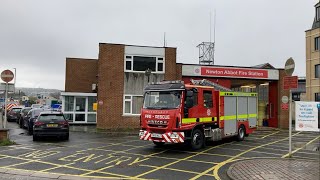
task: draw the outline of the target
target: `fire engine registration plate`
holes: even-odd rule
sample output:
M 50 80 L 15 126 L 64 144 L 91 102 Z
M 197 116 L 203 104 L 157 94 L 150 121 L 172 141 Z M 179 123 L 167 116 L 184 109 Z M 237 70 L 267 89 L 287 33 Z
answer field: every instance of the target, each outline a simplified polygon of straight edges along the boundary
M 153 138 L 162 138 L 162 135 L 157 133 L 152 133 L 151 136 Z

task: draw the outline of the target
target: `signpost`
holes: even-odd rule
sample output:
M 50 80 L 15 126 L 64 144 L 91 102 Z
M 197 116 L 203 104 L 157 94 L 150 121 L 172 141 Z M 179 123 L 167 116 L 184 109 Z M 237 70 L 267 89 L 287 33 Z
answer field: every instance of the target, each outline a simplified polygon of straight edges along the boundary
M 297 101 L 296 103 L 295 101 L 296 106 L 295 117 L 296 121 L 295 125 L 295 129 L 298 131 L 309 131 L 320 132 L 319 121 L 320 107 L 320 103 L 318 102 L 307 102 Z
M 13 72 L 9 70 L 4 70 L 1 74 L 1 76 L 0 74 L 2 80 L 5 82 L 6 82 L 5 95 L 5 101 L 4 105 L 5 109 L 4 108 L 5 112 L 5 115 L 3 125 L 3 129 L 7 128 L 6 127 L 7 117 L 7 108 L 6 110 L 7 105 L 7 101 L 8 87 L 8 83 L 13 80 L 14 76 Z
M 291 105 L 292 99 L 292 95 L 291 88 L 297 88 L 297 77 L 295 76 L 290 76 L 293 74 L 295 66 L 295 63 L 291 56 L 286 62 L 285 65 L 285 72 L 287 76 L 284 79 L 284 89 L 289 89 L 289 157 L 293 156 L 292 155 L 292 116 L 291 109 L 292 109 Z

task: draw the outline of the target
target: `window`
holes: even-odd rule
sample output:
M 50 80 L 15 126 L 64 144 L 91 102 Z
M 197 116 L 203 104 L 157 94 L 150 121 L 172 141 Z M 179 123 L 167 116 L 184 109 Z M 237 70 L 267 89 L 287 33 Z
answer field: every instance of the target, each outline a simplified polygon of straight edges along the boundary
M 211 108 L 213 107 L 212 92 L 213 91 L 203 91 L 204 103 L 204 107 L 207 108 Z
M 315 78 L 320 78 L 320 64 L 316 64 L 318 65 L 315 65 Z
M 129 71 L 139 72 L 143 72 L 143 73 L 148 69 L 149 69 L 153 72 L 157 73 L 163 73 L 164 71 L 164 58 L 162 57 L 143 56 L 127 56 L 129 55 L 125 56 L 125 72 L 131 72 Z
M 316 102 L 320 102 L 320 93 L 315 93 L 315 100 Z
M 316 21 L 319 21 L 320 19 L 320 7 L 316 7 Z
M 149 91 L 145 93 L 144 103 L 143 107 L 147 109 L 174 109 L 179 107 L 180 105 L 181 91 L 153 91 L 151 92 Z
M 65 107 L 64 111 L 73 111 L 74 109 L 74 96 L 65 96 Z
M 315 37 L 314 41 L 316 41 L 314 43 L 315 51 L 318 51 L 319 50 L 320 42 L 320 37 Z
M 187 96 L 185 102 L 185 106 L 188 108 L 190 108 L 197 105 L 198 103 L 198 93 L 193 91 L 193 96 Z M 189 90 L 187 91 L 191 91 L 193 90 Z
M 95 112 L 93 109 L 93 104 L 96 103 L 96 97 L 88 97 L 88 112 Z
M 143 96 L 141 95 L 124 95 L 124 103 L 123 114 L 128 115 L 140 115 L 141 111 L 141 108 L 143 104 Z
M 94 122 L 95 124 L 96 120 L 96 114 L 88 114 L 87 118 L 87 122 L 93 123 Z

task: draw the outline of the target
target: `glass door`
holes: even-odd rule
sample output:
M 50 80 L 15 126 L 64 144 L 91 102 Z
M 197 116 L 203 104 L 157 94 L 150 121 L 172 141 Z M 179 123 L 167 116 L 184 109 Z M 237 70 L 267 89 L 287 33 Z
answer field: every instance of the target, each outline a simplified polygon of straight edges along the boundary
M 86 97 L 76 97 L 75 100 L 75 122 L 86 122 Z

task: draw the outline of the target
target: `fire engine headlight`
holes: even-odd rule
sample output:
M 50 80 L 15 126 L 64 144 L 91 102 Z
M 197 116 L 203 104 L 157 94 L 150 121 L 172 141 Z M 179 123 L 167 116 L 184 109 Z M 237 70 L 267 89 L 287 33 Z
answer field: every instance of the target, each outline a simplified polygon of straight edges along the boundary
M 175 139 L 179 138 L 179 135 L 175 132 L 173 132 L 170 136 L 170 138 Z

